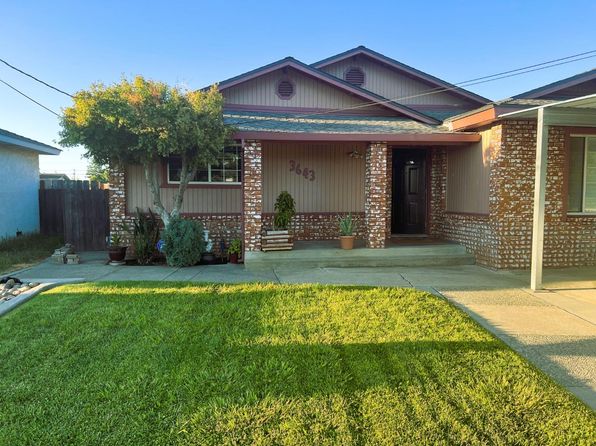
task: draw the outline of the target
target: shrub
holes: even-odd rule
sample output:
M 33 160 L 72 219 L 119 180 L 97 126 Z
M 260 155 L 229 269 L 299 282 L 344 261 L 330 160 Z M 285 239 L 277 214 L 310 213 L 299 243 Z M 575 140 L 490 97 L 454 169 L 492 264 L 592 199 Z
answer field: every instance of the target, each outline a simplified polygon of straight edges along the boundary
M 356 224 L 350 212 L 349 214 L 344 217 L 338 217 L 340 233 L 341 236 L 352 236 L 356 228 Z
M 281 229 L 285 230 L 288 229 L 289 224 L 295 213 L 295 202 L 291 194 L 286 191 L 282 191 L 279 195 L 275 203 L 274 210 L 275 210 L 274 223 L 274 229 Z
M 196 264 L 200 261 L 202 253 L 205 251 L 205 244 L 203 232 L 203 226 L 201 222 L 183 219 L 179 217 L 171 218 L 169 225 L 164 232 L 164 251 L 168 265 L 176 267 L 191 266 Z
M 235 239 L 233 240 L 232 240 L 228 249 L 228 254 L 240 254 L 242 249 L 241 239 Z
M 136 212 L 137 216 L 133 223 L 133 243 L 138 263 L 142 265 L 148 264 L 151 260 L 156 252 L 157 248 L 157 243 L 159 239 L 159 230 L 160 232 L 159 222 L 155 214 L 149 209 L 148 215 L 142 213 L 138 207 Z

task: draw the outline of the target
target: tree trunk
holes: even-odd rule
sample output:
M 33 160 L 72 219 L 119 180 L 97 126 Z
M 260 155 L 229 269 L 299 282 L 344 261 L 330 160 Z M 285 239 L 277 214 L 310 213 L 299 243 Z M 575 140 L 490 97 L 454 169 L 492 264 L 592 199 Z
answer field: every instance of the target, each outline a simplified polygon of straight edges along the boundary
M 196 174 L 197 166 L 189 167 L 187 157 L 184 153 L 181 158 L 181 166 L 180 181 L 178 190 L 174 199 L 174 207 L 171 213 L 171 217 L 178 217 L 180 213 L 182 206 L 183 202 L 184 194 L 187 188 L 188 184 Z
M 149 160 L 143 164 L 146 180 L 152 195 L 153 203 L 154 208 L 160 216 L 166 228 L 169 224 L 170 220 L 170 215 L 165 208 L 162 203 L 160 195 L 160 190 L 158 178 L 157 162 L 154 160 Z

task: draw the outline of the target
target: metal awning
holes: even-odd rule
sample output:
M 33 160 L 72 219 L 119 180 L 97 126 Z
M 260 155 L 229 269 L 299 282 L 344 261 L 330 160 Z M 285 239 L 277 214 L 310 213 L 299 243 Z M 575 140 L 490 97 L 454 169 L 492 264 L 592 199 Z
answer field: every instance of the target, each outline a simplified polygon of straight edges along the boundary
M 499 115 L 501 119 L 513 118 L 518 119 L 537 119 L 536 155 L 535 176 L 532 245 L 531 274 L 531 290 L 538 290 L 542 288 L 543 253 L 544 237 L 544 223 L 547 163 L 548 157 L 548 131 L 550 126 L 596 127 L 596 94 L 585 96 Z

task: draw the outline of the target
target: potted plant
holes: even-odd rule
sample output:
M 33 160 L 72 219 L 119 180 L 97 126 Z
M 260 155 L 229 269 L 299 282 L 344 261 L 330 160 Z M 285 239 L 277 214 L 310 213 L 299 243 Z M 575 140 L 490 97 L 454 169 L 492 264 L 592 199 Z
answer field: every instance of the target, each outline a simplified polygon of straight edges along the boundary
M 265 236 L 262 237 L 262 251 L 283 250 L 291 250 L 293 247 L 293 243 L 289 228 L 290 223 L 295 213 L 295 202 L 292 196 L 286 191 L 282 191 L 277 198 L 274 207 L 275 212 L 272 230 L 267 230 Z
M 112 234 L 111 239 L 108 251 L 110 261 L 116 263 L 120 263 L 124 261 L 126 254 L 127 246 L 123 246 L 121 236 L 118 234 Z
M 340 236 L 340 240 L 341 248 L 344 249 L 349 250 L 353 249 L 354 241 L 355 238 L 354 233 L 356 225 L 352 217 L 351 212 L 345 216 L 337 218 L 339 222 Z
M 230 246 L 229 246 L 227 251 L 229 256 L 229 261 L 233 264 L 237 264 L 238 262 L 238 258 L 241 252 L 241 242 L 239 239 L 235 239 L 231 241 Z

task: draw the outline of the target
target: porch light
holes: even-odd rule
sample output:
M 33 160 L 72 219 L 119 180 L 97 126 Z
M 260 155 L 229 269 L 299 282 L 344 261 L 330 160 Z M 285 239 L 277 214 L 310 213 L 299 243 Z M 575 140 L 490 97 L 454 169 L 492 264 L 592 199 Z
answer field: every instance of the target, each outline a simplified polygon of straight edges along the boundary
M 359 159 L 363 158 L 363 154 L 357 149 L 352 150 L 354 151 L 348 152 L 348 156 L 355 159 Z

